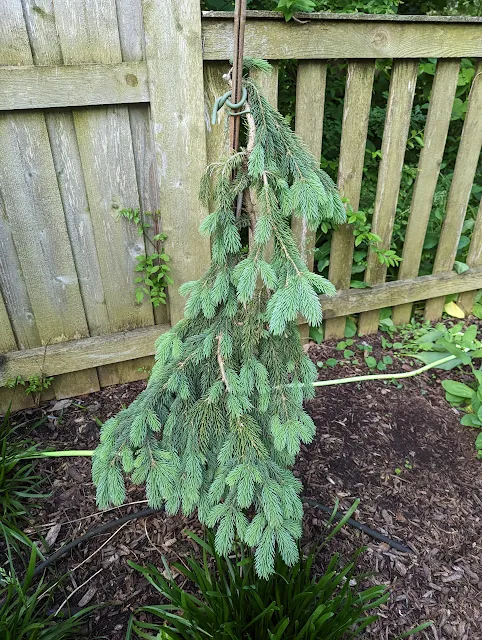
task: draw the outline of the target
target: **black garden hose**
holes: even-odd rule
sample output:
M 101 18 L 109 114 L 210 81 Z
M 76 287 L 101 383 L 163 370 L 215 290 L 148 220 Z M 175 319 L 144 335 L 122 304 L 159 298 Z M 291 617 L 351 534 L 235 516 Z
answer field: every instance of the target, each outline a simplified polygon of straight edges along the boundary
M 47 558 L 35 568 L 33 575 L 37 575 L 50 565 L 54 563 L 61 557 L 73 548 L 95 536 L 103 533 L 117 526 L 119 526 L 131 520 L 142 518 L 161 512 L 164 508 L 158 509 L 148 508 L 140 511 L 127 514 L 115 520 L 103 524 L 90 530 L 85 534 L 66 544 L 59 549 Z
M 34 575 L 37 575 L 64 555 L 73 548 L 95 536 L 103 533 L 128 521 L 147 517 L 155 513 L 163 512 L 163 508 L 158 509 L 148 508 L 129 514 L 127 514 L 115 520 L 110 521 L 92 529 L 85 534 L 66 544 L 59 549 L 47 558 L 35 568 Z M 373 538 L 384 543 L 397 550 L 404 553 L 414 553 L 411 549 L 375 530 L 350 518 L 347 520 L 347 524 L 359 530 Z M 333 510 L 311 499 L 303 499 L 304 503 L 319 509 L 332 516 Z M 336 513 L 333 518 L 338 521 L 342 519 L 345 515 Z
M 394 540 L 391 539 L 378 531 L 371 528 L 350 518 L 345 523 L 363 532 L 373 538 L 384 543 L 397 550 L 404 553 L 414 553 L 411 549 Z M 311 499 L 303 499 L 303 502 L 324 512 L 331 515 L 333 510 Z M 335 513 L 334 518 L 335 520 L 339 521 L 344 518 L 344 514 Z

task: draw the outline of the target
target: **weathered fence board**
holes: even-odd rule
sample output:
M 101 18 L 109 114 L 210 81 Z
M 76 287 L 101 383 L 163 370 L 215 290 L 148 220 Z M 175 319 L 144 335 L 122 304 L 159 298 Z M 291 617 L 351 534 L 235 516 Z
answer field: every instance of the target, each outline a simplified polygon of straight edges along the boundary
M 338 174 L 338 185 L 341 195 L 349 200 L 349 205 L 354 212 L 358 210 L 362 180 L 367 135 L 375 67 L 372 61 L 353 61 L 348 64 L 347 78 L 344 102 L 342 133 Z M 354 243 L 353 227 L 346 223 L 333 233 L 330 254 L 329 279 L 338 290 L 350 288 Z M 327 320 L 325 324 L 325 334 L 327 338 L 336 338 L 344 336 L 346 322 L 344 318 L 333 320 Z
M 147 105 L 136 104 L 128 108 L 140 205 L 141 212 L 159 212 L 161 207 L 153 130 L 151 126 Z M 123 61 L 145 65 L 145 48 L 143 27 L 142 0 L 116 0 L 120 43 Z M 167 322 L 169 317 L 167 305 L 161 305 L 153 309 L 156 324 L 163 324 Z M 150 239 L 159 231 L 159 219 L 155 218 L 158 222 L 153 224 L 147 234 Z M 147 253 L 153 253 L 154 247 L 148 241 L 146 249 Z M 145 222 L 152 223 L 151 219 Z
M 40 112 L 0 114 L 0 145 L 6 154 L 0 166 L 0 180 L 5 210 L 13 238 L 40 339 L 43 344 L 88 336 L 88 328 L 83 306 L 73 257 L 69 241 L 45 119 Z M 14 64 L 31 64 L 33 60 L 20 0 L 12 0 L 3 13 L 17 37 L 14 53 L 7 54 L 2 51 L 0 57 Z M 61 386 L 69 393 L 81 390 L 94 390 L 89 375 L 75 373 L 55 381 L 59 388 L 59 394 L 63 394 Z
M 3 297 L 0 291 L 0 353 L 3 353 L 15 350 L 17 346 L 14 334 L 3 298 Z
M 401 303 L 409 303 L 482 288 L 482 266 L 467 270 L 459 275 L 452 272 L 420 277 L 408 280 L 394 281 L 373 286 L 368 289 L 352 289 L 338 292 L 333 298 L 321 296 L 324 315 L 326 319 L 395 306 Z
M 482 199 L 479 205 L 479 207 L 477 216 L 472 233 L 471 243 L 469 249 L 466 261 L 467 265 L 472 268 L 482 266 Z M 471 314 L 477 291 L 477 290 L 462 292 L 458 299 L 458 303 L 467 314 Z
M 134 299 L 136 258 L 145 254 L 144 241 L 138 235 L 133 225 L 117 217 L 118 211 L 125 207 L 139 208 L 139 200 L 128 111 L 126 107 L 115 106 L 76 110 L 73 114 L 88 198 L 110 327 L 110 331 L 118 331 L 153 324 L 152 306 L 146 300 L 139 305 Z M 71 64 L 83 62 L 106 63 L 117 63 L 122 61 L 115 1 L 109 0 L 94 5 L 88 0 L 82 0 L 74 6 L 66 0 L 55 2 L 55 16 L 64 60 Z M 123 381 L 131 376 L 131 365 L 112 365 L 105 373 L 110 383 Z M 103 369 L 99 369 L 98 374 L 102 386 Z M 113 366 L 117 371 L 117 378 L 113 374 Z
M 118 363 L 154 355 L 154 344 L 157 337 L 169 329 L 171 325 L 158 325 L 140 329 L 112 334 L 105 336 L 99 336 L 26 350 L 9 352 L 5 364 L 0 364 L 0 387 L 9 379 L 19 374 L 27 377 L 37 372 L 41 364 L 46 376 L 53 376 Z
M 384 130 L 376 196 L 372 221 L 372 231 L 380 237 L 381 241 L 376 246 L 380 249 L 389 249 L 396 211 L 402 171 L 418 69 L 418 61 L 410 60 L 398 60 L 393 63 L 385 125 Z M 365 277 L 365 281 L 370 284 L 378 284 L 384 281 L 386 274 L 386 266 L 381 264 L 374 249 L 370 246 Z M 360 315 L 359 328 L 360 334 L 376 332 L 378 328 L 379 315 L 378 311 Z
M 454 172 L 447 203 L 445 217 L 439 241 L 433 269 L 433 273 L 452 270 L 462 229 L 482 146 L 482 60 L 476 68 L 456 161 Z M 444 298 L 430 300 L 425 307 L 425 320 L 435 320 L 440 318 L 443 310 Z
M 198 200 L 199 183 L 206 164 L 206 141 L 203 108 L 204 101 L 201 29 L 199 3 L 195 0 L 187 0 L 181 4 L 143 0 L 144 23 L 153 126 L 160 183 L 160 192 L 163 209 L 163 228 L 168 237 L 165 250 L 171 257 L 171 274 L 174 284 L 169 293 L 171 323 L 175 323 L 183 317 L 184 299 L 178 294 L 178 288 L 183 282 L 199 278 L 207 267 L 210 259 L 209 240 L 199 237 L 198 228 L 205 213 Z M 179 70 L 174 82 L 172 71 L 173 62 Z
M 296 103 L 295 120 L 296 132 L 303 140 L 309 150 L 316 159 L 321 157 L 323 130 L 323 123 L 327 66 L 325 62 L 303 62 L 299 63 L 297 76 L 296 93 Z M 313 267 L 313 257 L 315 234 L 309 230 L 305 221 L 294 217 L 292 223 L 292 229 L 297 238 L 302 257 L 311 270 Z
M 41 67 L 0 67 L 0 110 L 11 110 L 68 107 L 73 105 L 80 106 L 148 102 L 147 72 L 145 62 L 104 65 L 49 66 Z
M 309 19 L 306 25 L 292 21 L 285 23 L 283 19 L 267 20 L 254 18 L 247 21 L 245 36 L 245 55 L 270 59 L 334 59 L 399 58 L 450 57 L 482 57 L 482 40 L 480 36 L 480 23 L 467 22 L 463 24 L 448 21 L 431 25 L 429 38 L 426 25 L 415 22 L 348 20 L 342 21 Z M 204 60 L 227 60 L 232 54 L 233 22 L 231 17 L 210 17 L 206 14 L 203 25 Z
M 406 232 L 401 264 L 398 278 L 402 280 L 417 277 L 427 228 L 443 155 L 452 112 L 460 65 L 459 60 L 454 60 L 440 60 L 437 65 L 424 134 L 425 143 L 421 151 L 416 179 L 413 192 L 410 214 Z M 409 323 L 412 312 L 412 306 L 408 304 L 395 307 L 392 314 L 392 319 L 395 325 Z
M 58 177 L 58 185 L 81 293 L 84 310 L 95 311 L 89 320 L 87 311 L 86 316 L 89 332 L 95 331 L 96 326 L 107 328 L 107 324 L 102 325 L 97 316 L 105 312 L 105 305 L 98 302 L 102 297 L 102 284 L 96 261 L 91 258 L 95 253 L 95 245 L 91 228 L 85 214 L 88 208 L 71 112 L 61 111 L 45 112 L 45 118 L 55 171 Z M 22 7 L 32 55 L 35 65 L 62 64 L 62 57 L 53 19 L 53 0 L 43 0 L 42 11 L 38 12 L 38 6 L 35 0 L 22 0 Z M 82 372 L 78 375 L 60 376 L 54 380 L 55 397 L 59 398 L 100 389 L 96 369 Z

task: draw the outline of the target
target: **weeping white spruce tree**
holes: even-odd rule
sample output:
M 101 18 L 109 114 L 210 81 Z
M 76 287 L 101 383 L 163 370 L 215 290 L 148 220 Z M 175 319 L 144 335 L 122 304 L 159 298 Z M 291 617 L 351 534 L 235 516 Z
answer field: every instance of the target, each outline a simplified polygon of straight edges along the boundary
M 312 441 L 316 427 L 303 409 L 303 400 L 312 397 L 316 369 L 301 347 L 297 318 L 300 313 L 310 325 L 320 325 L 322 314 L 318 293 L 334 294 L 334 287 L 324 278 L 308 271 L 290 229 L 292 215 L 302 217 L 309 229 L 315 230 L 324 219 L 339 223 L 345 221 L 345 211 L 334 184 L 247 74 L 252 67 L 270 72 L 270 65 L 263 61 L 247 60 L 243 85 L 247 91 L 246 147 L 209 166 L 200 189 L 203 203 L 215 202 L 214 210 L 201 224 L 201 233 L 211 235 L 212 257 L 210 268 L 200 280 L 185 283 L 180 291 L 188 297 L 184 318 L 157 341 L 156 363 L 146 388 L 129 407 L 105 423 L 93 460 L 93 478 L 97 488 L 98 507 L 121 504 L 125 498 L 124 473 L 136 484 L 145 483 L 148 503 L 155 508 L 164 504 L 168 514 L 197 512 L 200 522 L 216 529 L 216 548 L 222 555 L 231 552 L 236 537 L 254 549 L 257 574 L 266 578 L 273 570 L 276 548 L 289 566 L 299 558 L 296 541 L 301 535 L 302 504 L 299 496 L 302 486 L 290 471 L 301 444 Z M 242 250 L 247 228 L 250 236 L 249 251 Z

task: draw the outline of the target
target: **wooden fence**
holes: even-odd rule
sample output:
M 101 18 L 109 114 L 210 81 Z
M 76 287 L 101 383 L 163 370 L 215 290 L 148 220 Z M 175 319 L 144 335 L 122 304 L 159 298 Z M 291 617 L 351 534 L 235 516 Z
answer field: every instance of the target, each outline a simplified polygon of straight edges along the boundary
M 45 397 L 69 397 L 145 376 L 143 369 L 152 362 L 154 339 L 182 316 L 183 302 L 176 291 L 181 282 L 199 277 L 209 263 L 209 245 L 196 231 L 204 213 L 197 200 L 199 180 L 206 162 L 216 159 L 227 147 L 224 129 L 208 124 L 213 100 L 227 89 L 222 77 L 232 52 L 232 14 L 206 12 L 201 20 L 198 0 L 0 0 L 0 354 L 0 386 L 13 377 L 40 374 L 56 377 Z M 360 312 L 360 332 L 372 332 L 378 328 L 379 309 L 393 305 L 395 323 L 408 321 L 414 301 L 426 300 L 425 313 L 428 319 L 440 318 L 445 295 L 459 292 L 461 304 L 470 310 L 476 289 L 482 288 L 482 206 L 475 224 L 468 258 L 469 270 L 458 276 L 452 269 L 482 144 L 482 21 L 478 19 L 309 14 L 307 24 L 287 23 L 273 13 L 251 12 L 246 29 L 246 55 L 272 60 L 275 73 L 260 79 L 269 98 L 275 105 L 278 87 L 277 60 L 297 58 L 296 129 L 317 157 L 321 152 L 326 71 L 331 59 L 348 59 L 338 185 L 355 210 L 359 200 L 376 58 L 394 58 L 372 228 L 386 249 L 390 245 L 420 57 L 439 58 L 436 72 L 398 281 L 384 284 L 386 272 L 371 252 L 365 277 L 370 289 L 349 290 L 354 235 L 347 225 L 334 234 L 330 277 L 340 291 L 336 298 L 324 301 L 327 336 L 343 336 L 346 315 Z M 450 120 L 461 57 L 479 58 L 432 276 L 417 277 L 422 248 Z M 123 207 L 140 207 L 144 212 L 160 209 L 174 281 L 167 307 L 153 309 L 149 302 L 135 302 L 134 265 L 146 248 L 132 226 L 116 214 Z M 295 232 L 306 241 L 306 258 L 312 260 L 313 239 L 298 224 Z M 12 391 L 0 388 L 0 402 L 5 408 Z M 27 399 L 17 393 L 15 405 L 25 404 Z

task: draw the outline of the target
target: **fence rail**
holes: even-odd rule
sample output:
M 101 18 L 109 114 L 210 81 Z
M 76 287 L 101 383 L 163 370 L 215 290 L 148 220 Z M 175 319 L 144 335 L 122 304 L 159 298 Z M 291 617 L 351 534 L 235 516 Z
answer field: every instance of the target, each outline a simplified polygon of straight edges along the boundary
M 151 0 L 43 0 L 41 10 L 35 0 L 0 0 L 0 331 L 0 387 L 15 376 L 54 375 L 54 385 L 44 396 L 67 397 L 142 377 L 152 361 L 154 338 L 182 316 L 183 302 L 176 291 L 181 282 L 198 277 L 209 263 L 209 245 L 196 231 L 205 213 L 197 201 L 198 183 L 205 164 L 218 158 L 228 147 L 224 128 L 210 126 L 209 115 L 214 98 L 226 91 L 223 79 L 232 51 L 232 14 L 205 12 L 201 20 L 198 0 L 182 2 Z M 460 304 L 470 311 L 476 290 L 482 288 L 482 205 L 476 220 L 467 261 L 470 269 L 458 276 L 452 270 L 482 144 L 482 23 L 481 19 L 313 14 L 305 16 L 307 24 L 287 23 L 270 12 L 248 12 L 245 54 L 270 59 L 275 73 L 258 79 L 271 102 L 277 104 L 279 60 L 298 59 L 296 95 L 296 130 L 318 158 L 322 152 L 323 122 L 327 69 L 333 59 L 348 59 L 338 180 L 339 189 L 356 210 L 359 201 L 376 58 L 393 58 L 393 64 L 373 220 L 374 231 L 382 238 L 380 247 L 390 247 L 420 57 L 438 59 L 398 281 L 385 283 L 386 272 L 372 251 L 368 258 L 367 289 L 349 290 L 353 249 L 353 230 L 346 224 L 334 232 L 329 276 L 340 291 L 334 299 L 323 300 L 327 337 L 343 336 L 346 316 L 359 312 L 361 332 L 377 330 L 379 309 L 393 305 L 396 322 L 408 321 L 414 301 L 426 300 L 426 318 L 440 318 L 444 295 L 459 293 Z M 433 274 L 417 278 L 422 250 L 447 135 L 462 57 L 479 58 L 464 125 Z M 122 207 L 139 207 L 143 212 L 160 210 L 174 282 L 167 307 L 153 309 L 149 301 L 135 302 L 134 266 L 147 249 L 133 227 L 116 215 Z M 313 263 L 314 238 L 298 220 L 293 225 L 308 262 Z M 12 391 L 0 388 L 0 408 L 9 402 Z M 16 393 L 15 407 L 31 401 Z

